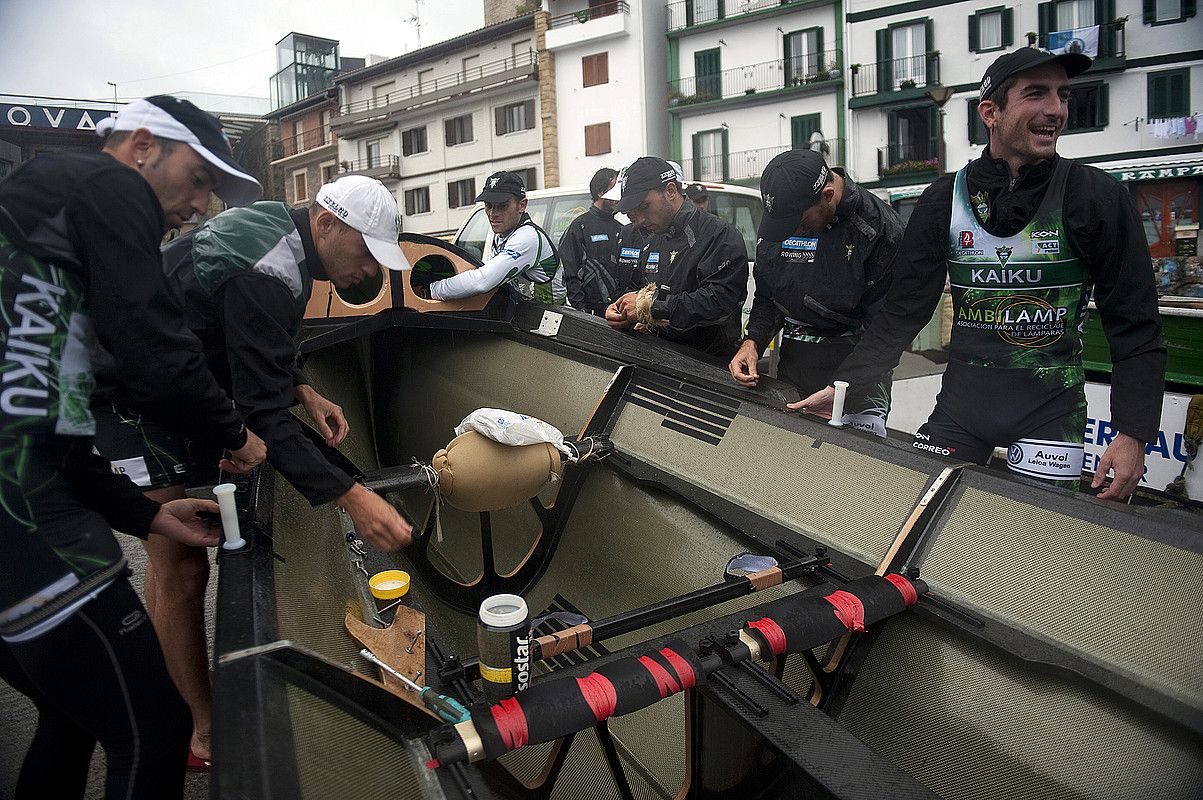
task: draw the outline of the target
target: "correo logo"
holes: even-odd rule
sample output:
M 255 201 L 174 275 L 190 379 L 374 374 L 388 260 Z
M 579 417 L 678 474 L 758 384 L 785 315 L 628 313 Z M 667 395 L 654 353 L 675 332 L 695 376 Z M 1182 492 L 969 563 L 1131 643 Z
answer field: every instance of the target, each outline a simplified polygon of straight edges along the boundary
M 763 197 L 763 202 L 765 210 L 767 213 L 771 214 L 773 210 L 774 197 L 773 195 L 765 194 Z
M 489 179 L 488 184 L 489 189 L 495 188 L 500 179 L 496 177 Z
M 962 230 L 959 235 L 960 239 L 960 249 L 971 249 L 974 245 L 974 235 L 972 231 L 966 230 Z

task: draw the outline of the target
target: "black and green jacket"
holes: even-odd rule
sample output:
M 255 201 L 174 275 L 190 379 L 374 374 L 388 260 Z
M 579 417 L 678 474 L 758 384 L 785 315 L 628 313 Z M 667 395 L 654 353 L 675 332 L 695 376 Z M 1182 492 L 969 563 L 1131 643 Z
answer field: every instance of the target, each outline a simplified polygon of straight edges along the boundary
M 308 209 L 289 209 L 284 203 L 265 201 L 229 210 L 163 248 L 163 268 L 170 291 L 186 313 L 188 325 L 203 344 L 210 371 L 229 392 L 248 426 L 267 443 L 269 462 L 313 505 L 332 501 L 351 488 L 353 479 L 328 461 L 289 410 L 296 403 L 295 386 L 308 382 L 297 367 L 296 341 L 314 278 L 326 278 L 311 238 Z M 102 372 L 99 395 L 122 406 L 129 405 L 110 376 Z M 153 407 L 138 409 L 157 417 Z
M 246 433 L 239 416 L 207 370 L 200 343 L 187 329 L 165 286 L 158 249 L 164 228 L 164 214 L 152 189 L 138 173 L 101 152 L 43 155 L 23 165 L 0 184 L 0 307 L 0 447 L 3 538 L 0 544 L 0 612 L 74 573 L 79 592 L 96 587 L 124 568 L 120 548 L 107 527 L 119 520 L 127 532 L 144 537 L 159 505 L 146 500 L 128 479 L 110 474 L 104 464 L 90 455 L 94 421 L 88 408 L 97 360 L 119 365 L 118 375 L 132 397 L 160 402 L 191 428 L 235 449 L 245 445 Z M 62 598 L 49 598 L 49 608 Z

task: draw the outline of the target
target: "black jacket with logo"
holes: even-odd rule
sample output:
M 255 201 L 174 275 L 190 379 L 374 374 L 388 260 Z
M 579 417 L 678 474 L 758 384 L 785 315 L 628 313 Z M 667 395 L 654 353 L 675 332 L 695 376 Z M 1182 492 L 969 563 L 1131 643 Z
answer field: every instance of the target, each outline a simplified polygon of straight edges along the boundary
M 713 356 L 730 359 L 740 342 L 742 304 L 747 295 L 748 255 L 744 239 L 734 226 L 710 213 L 699 211 L 690 203 L 685 203 L 664 234 L 650 236 L 642 249 L 640 264 L 644 281 L 657 283 L 658 291 L 651 310 L 654 318 L 669 322 L 661 334 L 668 340 L 681 343 Z
M 762 353 L 788 317 L 801 325 L 805 333 L 818 336 L 837 336 L 861 330 L 884 298 L 892 275 L 892 264 L 903 235 L 903 226 L 895 210 L 871 193 L 861 189 L 845 176 L 844 193 L 830 226 L 815 236 L 792 237 L 783 243 L 758 242 L 754 272 L 756 291 L 745 337 L 754 341 Z
M 1111 412 L 1114 426 L 1120 431 L 1146 443 L 1157 437 L 1167 353 L 1160 337 L 1160 319 L 1152 265 L 1141 220 L 1126 188 L 1101 170 L 1073 162 L 1068 179 L 1063 215 L 1071 245 L 1089 269 L 1094 285 L 1094 296 L 1112 355 Z M 897 364 L 903 349 L 930 319 L 945 284 L 954 175 L 944 175 L 925 190 L 911 216 L 895 266 L 893 284 L 878 315 L 836 376 L 857 386 L 872 385 Z M 969 192 L 986 208 L 982 225 L 995 236 L 1012 236 L 1028 223 L 1046 192 L 1058 157 L 1022 168 L 1013 181 L 1007 163 L 991 157 L 988 151 L 968 165 Z
M 587 211 L 572 221 L 564 232 L 558 247 L 568 299 L 572 307 L 597 315 L 604 315 L 605 308 L 620 294 L 612 271 L 620 227 L 613 215 L 591 206 Z

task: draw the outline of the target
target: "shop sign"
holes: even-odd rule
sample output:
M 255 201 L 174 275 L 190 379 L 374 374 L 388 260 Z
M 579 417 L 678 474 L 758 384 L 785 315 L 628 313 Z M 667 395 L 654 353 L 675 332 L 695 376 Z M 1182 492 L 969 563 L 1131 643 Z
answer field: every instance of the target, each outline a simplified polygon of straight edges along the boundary
M 1203 177 L 1203 163 L 1173 167 L 1158 167 L 1146 169 L 1116 171 L 1108 172 L 1112 177 L 1122 182 L 1170 179 L 1188 177 Z
M 24 104 L 12 104 L 0 103 L 0 128 L 28 128 L 53 130 L 94 131 L 98 122 L 114 114 L 112 110 L 73 108 Z

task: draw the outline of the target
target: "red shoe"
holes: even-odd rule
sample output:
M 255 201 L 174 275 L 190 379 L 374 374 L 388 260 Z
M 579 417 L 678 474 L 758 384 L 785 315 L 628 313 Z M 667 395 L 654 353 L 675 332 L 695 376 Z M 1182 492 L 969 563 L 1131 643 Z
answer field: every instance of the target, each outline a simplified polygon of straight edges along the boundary
M 189 749 L 186 765 L 186 770 L 190 772 L 206 772 L 210 770 L 211 766 L 211 762 L 201 758 L 194 753 Z

